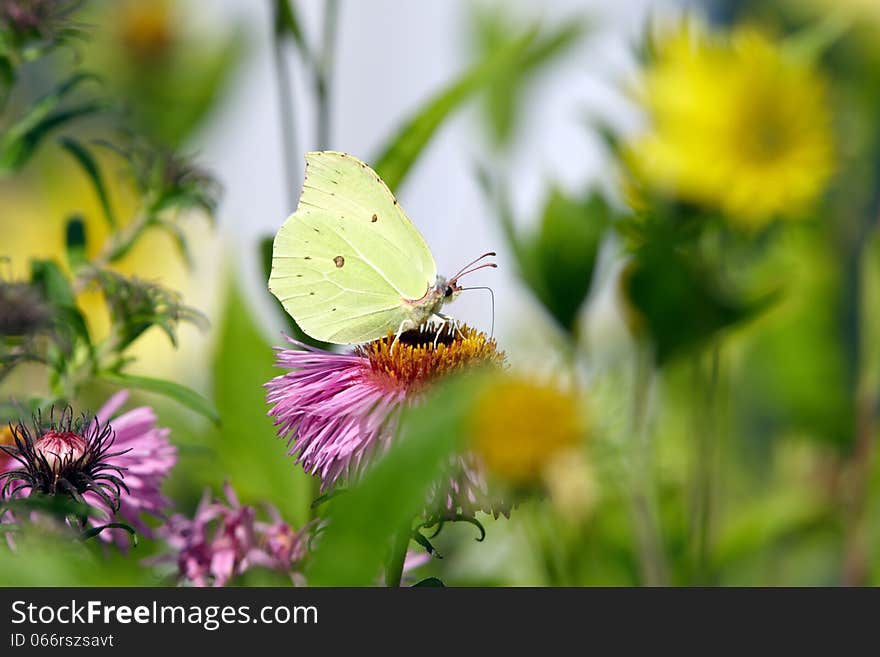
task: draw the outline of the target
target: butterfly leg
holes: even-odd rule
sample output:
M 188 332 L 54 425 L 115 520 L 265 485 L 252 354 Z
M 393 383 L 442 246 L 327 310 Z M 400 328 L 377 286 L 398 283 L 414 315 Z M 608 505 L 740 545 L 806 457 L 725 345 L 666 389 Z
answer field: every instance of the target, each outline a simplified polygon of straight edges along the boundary
M 409 328 L 414 328 L 414 323 L 409 319 L 404 319 L 400 324 L 397 331 L 389 351 L 393 353 L 394 346 L 398 343 L 399 339 L 403 332 Z
M 443 327 L 448 327 L 451 323 L 451 325 L 461 338 L 465 338 L 459 327 L 459 322 L 454 318 L 443 313 L 434 313 L 434 316 L 438 318 L 443 324 Z M 436 332 L 434 343 L 434 348 L 436 349 L 442 329 L 442 328 Z

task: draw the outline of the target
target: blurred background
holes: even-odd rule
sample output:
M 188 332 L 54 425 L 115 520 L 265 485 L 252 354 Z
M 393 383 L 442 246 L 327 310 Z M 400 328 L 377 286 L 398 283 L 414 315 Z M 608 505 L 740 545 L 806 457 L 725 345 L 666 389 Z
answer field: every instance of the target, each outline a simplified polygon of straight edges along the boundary
M 174 231 L 150 231 L 115 266 L 180 292 L 184 301 L 206 315 L 211 328 L 181 325 L 176 349 L 159 329 L 147 332 L 132 347 L 131 373 L 177 380 L 211 398 L 223 417 L 220 428 L 156 394 L 137 393 L 157 409 L 181 454 L 166 491 L 184 509 L 193 509 L 205 485 L 215 490 L 228 478 L 247 502 L 272 501 L 294 525 L 308 520 L 312 485 L 273 435 L 261 386 L 274 375 L 272 348 L 291 327 L 266 288 L 266 242 L 294 209 L 302 183 L 305 150 L 344 150 L 394 173 L 390 184 L 431 247 L 440 271 L 450 273 L 484 251 L 497 250 L 499 267 L 472 277 L 495 291 L 495 335 L 512 368 L 538 380 L 559 377 L 583 385 L 594 421 L 585 463 L 556 473 L 546 495 L 525 502 L 507 519 L 486 517 L 487 539 L 477 544 L 472 526 L 449 526 L 435 543 L 444 557 L 419 568 L 451 585 L 632 585 L 643 584 L 818 585 L 880 583 L 880 480 L 875 453 L 876 304 L 880 299 L 880 264 L 875 235 L 880 157 L 880 50 L 870 37 L 880 23 L 874 0 L 749 1 L 581 0 L 512 1 L 296 0 L 296 29 L 282 22 L 270 0 L 91 0 L 76 15 L 89 36 L 20 71 L 9 107 L 26 107 L 64 67 L 79 66 L 101 76 L 100 92 L 123 100 L 127 125 L 187 155 L 223 187 L 214 223 L 197 210 L 180 223 L 192 258 L 188 266 Z M 737 220 L 752 227 L 699 238 L 711 274 L 685 257 L 681 293 L 649 285 L 677 274 L 679 242 L 659 256 L 642 248 L 670 237 L 644 228 L 641 218 L 673 216 L 713 226 L 739 211 L 697 212 L 690 205 L 712 205 L 664 185 L 656 203 L 647 174 L 629 159 L 628 148 L 650 126 L 655 106 L 642 95 L 643 72 L 664 58 L 663 31 L 687 31 L 687 18 L 721 35 L 746 25 L 776 44 L 794 42 L 823 88 L 834 160 L 795 219 Z M 48 140 L 0 186 L 0 276 L 10 280 L 27 276 L 32 258 L 61 258 L 70 213 L 81 215 L 96 254 L 104 228 L 101 199 L 67 153 Z M 628 435 L 642 432 L 629 407 L 633 370 L 644 378 L 652 446 L 646 470 L 628 449 Z M 488 332 L 493 317 L 487 295 L 471 291 L 450 308 L 455 317 Z M 40 369 L 26 365 L 0 382 L 3 398 L 21 396 L 43 386 Z M 139 561 L 114 555 L 112 583 L 154 583 L 156 575 Z M 78 301 L 94 334 L 106 333 L 111 322 L 98 292 L 84 292 Z M 395 140 L 413 116 L 429 124 L 408 160 Z M 99 115 L 65 131 L 87 141 L 119 128 Z M 24 583 L 96 583 L 91 575 L 52 568 Z M 491 63 L 531 32 L 527 57 L 507 69 Z M 80 403 L 95 407 L 112 389 L 97 382 L 78 391 Z M 109 194 L 121 215 L 135 204 L 126 185 L 110 183 Z M 640 519 L 630 494 L 649 485 L 653 517 Z M 97 155 L 108 175 L 121 167 L 111 152 Z M 724 296 L 694 284 L 718 275 Z M 641 343 L 650 343 L 656 359 L 644 365 Z M 714 112 L 696 90 L 681 91 Z M 275 582 L 252 574 L 244 583 Z M 767 186 L 787 184 L 762 173 Z M 812 173 L 824 167 L 803 156 Z

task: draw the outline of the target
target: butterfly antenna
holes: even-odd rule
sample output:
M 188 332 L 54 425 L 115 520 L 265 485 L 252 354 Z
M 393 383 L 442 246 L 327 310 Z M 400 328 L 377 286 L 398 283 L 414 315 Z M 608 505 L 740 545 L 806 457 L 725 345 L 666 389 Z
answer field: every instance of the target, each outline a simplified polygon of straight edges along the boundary
M 485 290 L 489 292 L 491 299 L 491 307 L 492 315 L 490 337 L 494 337 L 495 313 L 495 303 L 494 292 L 491 287 L 485 286 L 475 286 L 473 287 L 461 288 L 461 291 L 474 290 Z
M 459 272 L 452 276 L 449 280 L 458 280 L 458 278 L 470 272 L 466 270 L 481 260 L 488 257 L 495 257 L 497 253 L 493 252 L 488 252 L 483 254 L 474 260 L 470 262 L 460 269 Z M 484 264 L 483 267 L 488 266 L 497 266 L 495 265 Z

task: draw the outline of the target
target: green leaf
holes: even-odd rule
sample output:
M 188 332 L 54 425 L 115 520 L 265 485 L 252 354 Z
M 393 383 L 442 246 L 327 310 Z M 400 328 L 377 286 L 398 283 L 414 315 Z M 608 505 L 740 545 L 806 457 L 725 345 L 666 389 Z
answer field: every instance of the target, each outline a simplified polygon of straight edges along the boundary
M 74 293 L 69 280 L 58 264 L 51 260 L 33 259 L 31 263 L 31 282 L 39 287 L 43 296 L 53 307 L 53 314 L 59 329 L 69 329 L 87 345 L 91 345 L 91 339 L 87 323 L 76 303 Z
M 79 517 L 99 517 L 104 514 L 101 510 L 84 503 L 75 500 L 65 495 L 31 495 L 30 497 L 4 500 L 0 502 L 0 508 L 17 513 L 29 514 L 34 511 L 46 513 L 57 517 L 64 518 L 71 515 Z
M 99 526 L 90 528 L 82 533 L 82 537 L 85 541 L 99 535 L 106 529 L 122 529 L 129 533 L 132 546 L 137 548 L 138 544 L 138 536 L 134 528 L 125 523 L 119 522 L 112 522 Z
M 484 89 L 502 72 L 520 62 L 523 50 L 528 50 L 538 34 L 532 30 L 498 50 L 492 52 L 465 72 L 456 80 L 432 98 L 409 119 L 392 137 L 374 160 L 375 169 L 392 191 L 398 188 L 420 154 L 445 120 L 475 94 Z
M 644 329 L 652 340 L 658 365 L 675 356 L 704 344 L 723 330 L 756 316 L 778 301 L 779 292 L 767 293 L 753 299 L 744 298 L 740 292 L 722 281 L 717 273 L 694 256 L 682 252 L 672 244 L 657 241 L 642 245 L 622 277 L 623 292 L 630 305 L 628 318 L 632 327 L 638 332 Z
M 423 509 L 430 487 L 442 472 L 451 455 L 460 449 L 463 438 L 465 421 L 471 409 L 477 386 L 482 383 L 482 377 L 466 377 L 448 382 L 439 387 L 425 404 L 414 409 L 406 416 L 400 437 L 363 478 L 344 495 L 334 498 L 330 503 L 327 515 L 327 527 L 310 562 L 307 577 L 310 584 L 318 586 L 368 586 L 374 583 L 382 567 L 392 536 L 403 527 L 411 526 L 414 519 Z
M 60 84 L 52 91 L 36 101 L 24 115 L 0 136 L 0 174 L 7 174 L 18 170 L 26 163 L 49 132 L 79 117 L 89 115 L 104 109 L 105 104 L 94 102 L 84 103 L 68 109 L 58 109 L 62 101 L 83 82 L 95 78 L 89 74 L 78 74 Z
M 229 481 L 244 502 L 269 500 L 278 507 L 285 519 L 294 524 L 301 524 L 309 520 L 309 504 L 313 497 L 312 478 L 288 455 L 286 443 L 277 437 L 272 421 L 267 415 L 266 392 L 264 386 L 270 379 L 283 373 L 274 367 L 275 354 L 271 344 L 255 322 L 255 315 L 237 283 L 238 278 L 230 273 L 226 283 L 225 306 L 218 316 L 216 350 L 211 363 L 213 374 L 213 397 L 223 413 L 223 425 L 201 438 L 197 446 L 211 448 L 191 455 L 190 463 L 184 463 L 190 474 L 182 485 L 188 486 L 186 493 L 198 497 L 206 485 L 218 491 L 225 479 Z
M 590 290 L 600 245 L 607 227 L 612 223 L 614 212 L 599 194 L 593 192 L 583 199 L 570 198 L 557 188 L 553 188 L 549 193 L 536 234 L 530 239 L 521 238 L 519 265 L 525 281 L 542 304 L 563 329 L 573 335 L 576 331 L 578 314 Z
M 158 379 L 115 372 L 104 372 L 99 376 L 105 380 L 119 386 L 138 389 L 159 394 L 170 398 L 197 413 L 207 418 L 215 424 L 220 424 L 220 415 L 212 403 L 194 390 L 174 382 Z
M 74 215 L 68 219 L 65 232 L 65 241 L 68 264 L 70 268 L 75 270 L 86 262 L 86 230 L 84 221 L 82 217 L 78 215 Z
M 58 141 L 61 145 L 79 164 L 89 178 L 98 196 L 106 221 L 112 229 L 118 224 L 97 162 L 89 150 L 77 141 L 69 137 L 63 137 Z
M 31 282 L 40 286 L 45 298 L 54 305 L 61 307 L 70 307 L 75 306 L 75 298 L 70 282 L 57 263 L 51 260 L 35 259 L 31 261 Z
M 288 34 L 292 37 L 300 52 L 304 54 L 308 54 L 308 47 L 305 41 L 304 33 L 296 11 L 295 4 L 290 0 L 274 0 L 275 34 L 281 36 Z
M 412 587 L 445 587 L 446 585 L 439 578 L 433 577 L 428 577 L 412 585 Z
M 580 40 L 586 32 L 586 24 L 579 19 L 568 21 L 548 31 L 541 31 L 537 21 L 529 29 L 539 32 L 532 44 L 521 50 L 515 64 L 506 68 L 495 76 L 488 88 L 485 98 L 485 111 L 489 129 L 496 144 L 503 145 L 511 140 L 528 82 L 541 68 L 546 66 Z M 494 52 L 503 47 L 525 31 L 521 26 L 515 24 L 509 17 L 509 13 L 499 9 L 477 11 L 474 22 L 477 51 L 483 55 Z

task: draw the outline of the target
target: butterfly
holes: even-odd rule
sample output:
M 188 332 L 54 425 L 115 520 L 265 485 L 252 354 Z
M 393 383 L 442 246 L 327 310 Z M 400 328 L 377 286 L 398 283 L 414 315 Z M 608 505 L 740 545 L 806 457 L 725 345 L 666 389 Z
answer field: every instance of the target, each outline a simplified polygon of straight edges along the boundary
M 438 275 L 433 255 L 421 234 L 400 206 L 396 198 L 374 170 L 354 156 L 342 152 L 323 151 L 306 153 L 306 170 L 302 193 L 296 210 L 282 225 L 274 239 L 269 289 L 305 333 L 316 340 L 339 344 L 356 344 L 372 341 L 394 332 L 398 338 L 405 330 L 416 328 L 435 317 L 445 322 L 453 320 L 440 310 L 466 288 L 459 286 L 460 277 L 485 267 L 496 267 L 495 263 L 476 264 L 496 253 L 483 254 L 448 279 Z

